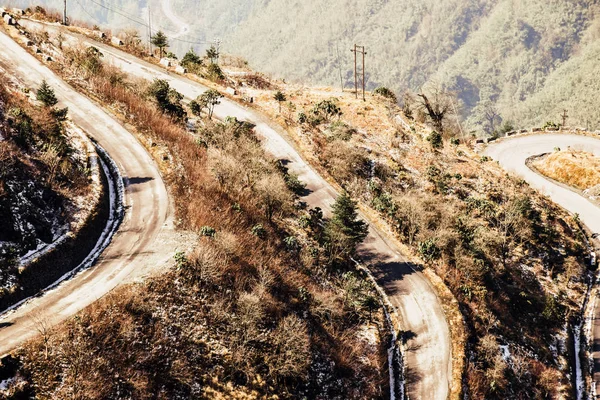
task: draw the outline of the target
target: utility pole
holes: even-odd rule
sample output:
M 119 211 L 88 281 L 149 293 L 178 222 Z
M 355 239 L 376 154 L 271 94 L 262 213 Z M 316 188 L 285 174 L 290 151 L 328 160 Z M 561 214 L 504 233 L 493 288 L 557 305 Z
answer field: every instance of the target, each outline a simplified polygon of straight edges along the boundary
M 67 25 L 67 0 L 64 0 L 64 4 L 63 21 L 63 25 Z
M 358 84 L 357 61 L 357 55 L 358 53 L 362 54 L 362 92 L 363 102 L 365 99 L 365 55 L 367 54 L 365 50 L 365 46 L 358 46 L 355 44 L 353 49 L 350 50 L 354 53 L 354 65 L 355 87 L 355 98 L 358 98 Z
M 562 117 L 562 124 L 561 129 L 565 127 L 566 125 L 566 123 L 568 116 L 566 108 L 563 112 Z
M 148 27 L 149 47 L 149 56 L 152 57 L 152 36 L 151 19 L 151 15 L 150 6 L 148 3 Z

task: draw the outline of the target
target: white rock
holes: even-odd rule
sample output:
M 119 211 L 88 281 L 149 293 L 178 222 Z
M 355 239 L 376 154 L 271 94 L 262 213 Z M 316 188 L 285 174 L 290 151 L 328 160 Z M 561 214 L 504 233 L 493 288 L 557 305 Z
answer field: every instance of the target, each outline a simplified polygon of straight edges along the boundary
M 116 46 L 121 46 L 123 45 L 123 41 L 119 38 L 115 36 L 114 35 L 111 39 L 111 43 Z

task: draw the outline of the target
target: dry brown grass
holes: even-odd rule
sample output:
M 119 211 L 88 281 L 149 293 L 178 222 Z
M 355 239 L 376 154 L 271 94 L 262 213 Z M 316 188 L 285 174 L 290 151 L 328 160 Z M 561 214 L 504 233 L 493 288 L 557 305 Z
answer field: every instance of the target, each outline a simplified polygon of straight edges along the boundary
M 206 225 L 218 230 L 214 238 L 203 238 L 194 253 L 177 268 L 142 285 L 119 289 L 117 294 L 95 304 L 58 330 L 52 339 L 51 360 L 39 356 L 41 342 L 35 342 L 24 351 L 25 368 L 41 397 L 66 398 L 77 388 L 85 398 L 106 398 L 116 391 L 113 376 L 132 377 L 124 384 L 141 399 L 154 394 L 160 398 L 172 398 L 191 395 L 180 390 L 203 390 L 199 398 L 267 397 L 275 393 L 284 398 L 294 397 L 294 393 L 320 393 L 323 397 L 378 398 L 385 392 L 385 354 L 365 352 L 357 333 L 366 320 L 360 304 L 342 290 L 345 278 L 328 275 L 310 253 L 307 243 L 298 254 L 285 248 L 282 240 L 296 234 L 304 244 L 310 240 L 296 225 L 291 196 L 274 198 L 267 193 L 269 187 L 284 189 L 266 182 L 276 180 L 274 163 L 264 153 L 251 131 L 241 133 L 233 126 L 207 123 L 195 136 L 163 114 L 145 96 L 142 85 L 132 82 L 120 83 L 110 79 L 111 69 L 107 68 L 88 82 L 76 81 L 80 88 L 90 93 L 135 129 L 140 138 L 150 148 L 165 148 L 170 158 L 164 171 L 175 200 L 178 220 L 182 227 L 197 230 Z M 256 223 L 264 225 L 267 236 L 260 238 L 250 232 Z M 313 386 L 317 376 L 326 378 L 322 385 Z M 80 354 L 88 354 L 85 366 L 80 363 Z M 376 320 L 381 321 L 382 313 L 376 313 Z M 127 360 L 117 356 L 127 353 Z M 231 157 L 231 162 L 218 162 Z
M 600 159 L 592 154 L 584 151 L 569 149 L 555 152 L 544 157 L 538 159 L 533 162 L 533 166 L 541 173 L 550 178 L 581 190 L 585 190 L 600 184 Z

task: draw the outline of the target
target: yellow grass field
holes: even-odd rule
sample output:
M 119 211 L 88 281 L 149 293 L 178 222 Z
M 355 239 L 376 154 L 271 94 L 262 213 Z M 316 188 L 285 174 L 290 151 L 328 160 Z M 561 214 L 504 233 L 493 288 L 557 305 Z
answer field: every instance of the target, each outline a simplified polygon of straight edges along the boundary
M 577 188 L 583 190 L 593 187 L 600 184 L 600 158 L 596 157 L 591 153 L 569 149 L 569 150 L 558 151 L 536 161 L 532 164 L 536 169 L 546 176 L 558 181 Z

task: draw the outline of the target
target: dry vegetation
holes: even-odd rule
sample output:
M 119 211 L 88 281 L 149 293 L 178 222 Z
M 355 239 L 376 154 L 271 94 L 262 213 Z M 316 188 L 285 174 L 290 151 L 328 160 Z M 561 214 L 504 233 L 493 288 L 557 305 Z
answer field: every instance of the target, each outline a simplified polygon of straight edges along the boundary
M 42 336 L 20 351 L 19 379 L 12 387 L 13 396 L 28 395 L 55 399 L 72 398 L 99 399 L 120 397 L 143 398 L 377 398 L 385 396 L 387 382 L 385 353 L 381 347 L 384 328 L 373 289 L 348 262 L 348 242 L 331 240 L 333 227 L 314 210 L 310 213 L 300 207 L 293 191 L 302 186 L 277 163 L 266 156 L 249 125 L 232 119 L 219 123 L 196 119 L 194 132 L 187 131 L 186 125 L 159 110 L 160 102 L 148 94 L 149 83 L 134 80 L 101 63 L 94 50 L 73 48 L 68 50 L 60 72 L 81 89 L 95 96 L 134 127 L 149 149 L 161 148 L 168 157 L 162 167 L 175 201 L 180 227 L 197 231 L 202 237 L 192 254 L 175 254 L 176 267 L 161 276 L 148 279 L 145 283 L 124 287 L 53 330 L 42 329 Z M 375 326 L 374 344 L 363 332 Z M 172 106 L 181 99 L 170 91 Z
M 29 97 L 15 90 L 7 78 L 0 75 L 0 227 L 0 308 L 6 306 L 4 297 L 8 295 L 18 301 L 21 292 L 30 285 L 27 279 L 32 279 L 31 273 L 18 269 L 20 257 L 35 249 L 42 243 L 52 243 L 59 234 L 59 230 L 75 222 L 75 215 L 82 210 L 76 200 L 84 197 L 89 185 L 89 171 L 85 156 L 76 150 L 67 135 L 62 110 L 34 103 Z M 43 275 L 50 271 L 36 271 L 32 275 Z
M 533 166 L 540 172 L 550 178 L 581 190 L 586 190 L 600 185 L 600 158 L 594 156 L 593 154 L 583 151 L 569 149 L 567 150 L 560 150 L 538 159 L 533 162 Z
M 422 107 L 408 105 L 403 114 L 389 99 L 369 95 L 368 102 L 356 101 L 347 94 L 301 88 L 270 81 L 261 75 L 251 74 L 246 80 L 236 77 L 231 80 L 244 84 L 244 95 L 255 97 L 258 108 L 286 125 L 310 161 L 353 195 L 377 212 L 413 253 L 440 276 L 458 300 L 469 331 L 468 358 L 464 373 L 470 398 L 556 398 L 570 395 L 567 327 L 577 315 L 587 283 L 581 232 L 565 213 L 526 185 L 470 151 L 469 143 L 457 141 L 452 127 L 437 139 L 421 122 L 428 117 Z M 313 348 L 324 336 L 335 342 L 340 337 L 355 343 L 355 329 L 334 317 L 346 318 L 337 307 L 347 301 L 330 293 L 353 293 L 345 285 L 357 283 L 352 275 L 333 275 L 316 267 L 327 265 L 311 223 L 312 215 L 304 215 L 295 223 L 286 223 L 295 212 L 293 201 L 273 197 L 268 188 L 281 186 L 281 178 L 264 158 L 251 133 L 238 134 L 236 121 L 200 128 L 193 139 L 154 108 L 138 100 L 146 94 L 142 87 L 125 83 L 121 75 L 106 67 L 102 76 L 91 77 L 91 90 L 114 105 L 156 143 L 167 147 L 174 158 L 172 168 L 173 189 L 177 197 L 182 224 L 212 234 L 208 228 L 218 227 L 215 238 L 202 241 L 202 252 L 180 260 L 175 285 L 187 287 L 190 278 L 202 297 L 215 300 L 203 291 L 216 275 L 220 295 L 232 315 L 239 319 L 242 295 L 253 297 L 255 304 L 264 304 L 259 260 L 268 255 L 279 283 L 267 294 L 280 303 L 275 317 L 267 313 L 272 325 L 260 328 L 269 332 L 264 346 L 277 348 L 276 332 L 285 315 L 300 315 L 295 307 L 303 302 L 305 290 L 311 292 L 303 321 L 310 337 L 311 351 L 338 360 L 344 346 Z M 225 380 L 264 394 L 265 388 L 252 382 L 269 377 L 272 387 L 303 388 L 298 382 L 316 382 L 312 362 L 307 380 L 273 378 L 268 359 L 247 365 L 250 375 L 239 381 L 231 371 Z M 233 355 L 236 335 L 225 329 L 231 337 L 214 339 Z M 207 257 L 215 253 L 231 254 L 232 263 L 216 263 Z M 409 130 L 396 123 L 394 116 L 415 117 Z M 286 238 L 295 237 L 302 245 L 300 251 L 290 251 Z M 287 98 L 283 104 L 274 100 L 275 90 L 281 90 Z M 221 283 L 221 268 L 228 268 L 229 285 Z M 382 376 L 361 370 L 361 376 Z M 269 204 L 277 204 L 277 212 L 271 212 Z M 265 231 L 252 229 L 260 224 Z
M 334 180 L 383 216 L 397 234 L 427 266 L 431 267 L 444 281 L 458 300 L 469 330 L 468 359 L 465 373 L 471 398 L 552 398 L 568 395 L 570 390 L 566 325 L 578 313 L 587 282 L 581 232 L 568 215 L 528 187 L 525 182 L 507 175 L 495 165 L 471 152 L 469 144 L 452 139 L 456 130 L 445 121 L 445 134 L 439 137 L 439 148 L 434 148 L 434 133 L 420 122 L 410 121 L 412 128 L 408 131 L 394 121 L 397 114 L 406 117 L 389 99 L 370 95 L 367 102 L 353 100 L 353 95 L 297 87 L 280 83 L 277 88 L 284 92 L 288 100 L 280 113 L 272 92 L 256 92 L 257 106 L 289 127 L 290 132 L 317 166 L 331 175 Z M 413 104 L 406 111 L 423 122 L 428 118 L 420 104 Z M 327 117 L 322 112 L 324 101 L 340 108 Z

